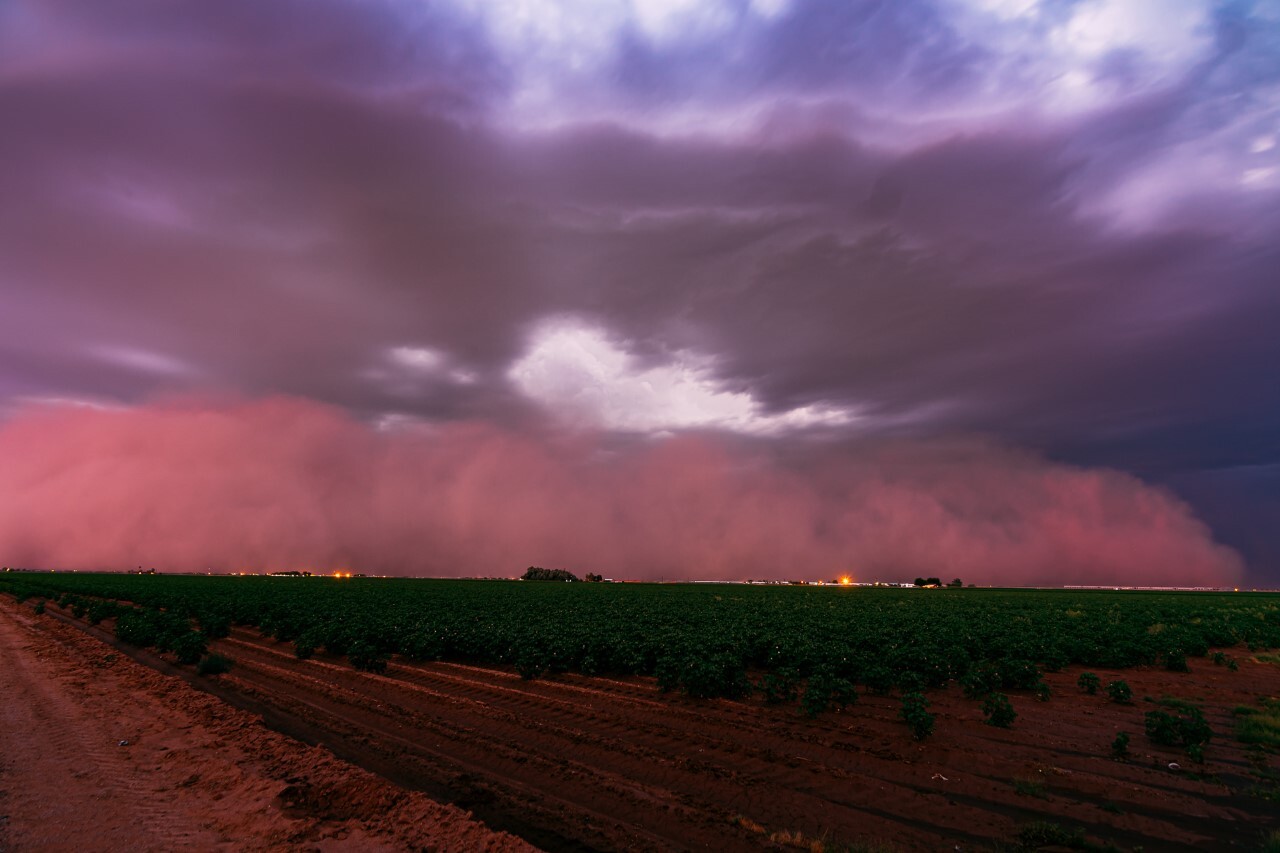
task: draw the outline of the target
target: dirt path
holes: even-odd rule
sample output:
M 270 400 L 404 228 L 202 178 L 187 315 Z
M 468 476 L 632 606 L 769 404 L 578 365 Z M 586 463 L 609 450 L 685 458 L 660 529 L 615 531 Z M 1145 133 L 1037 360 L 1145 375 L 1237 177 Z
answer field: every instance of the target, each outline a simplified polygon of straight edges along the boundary
M 402 850 L 406 849 L 520 851 L 534 849 L 510 836 L 493 833 L 460 810 L 402 790 L 325 752 L 264 729 L 255 717 L 191 688 L 180 680 L 151 671 L 50 616 L 38 616 L 4 596 L 0 606 L 0 851 L 59 850 Z

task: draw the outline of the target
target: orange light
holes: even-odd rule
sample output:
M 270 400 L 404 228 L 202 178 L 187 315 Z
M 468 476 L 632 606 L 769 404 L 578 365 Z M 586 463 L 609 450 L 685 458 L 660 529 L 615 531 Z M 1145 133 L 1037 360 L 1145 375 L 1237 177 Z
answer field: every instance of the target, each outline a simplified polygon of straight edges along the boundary
M 842 575 L 839 580 L 840 585 L 851 585 L 852 581 L 851 577 L 847 575 Z

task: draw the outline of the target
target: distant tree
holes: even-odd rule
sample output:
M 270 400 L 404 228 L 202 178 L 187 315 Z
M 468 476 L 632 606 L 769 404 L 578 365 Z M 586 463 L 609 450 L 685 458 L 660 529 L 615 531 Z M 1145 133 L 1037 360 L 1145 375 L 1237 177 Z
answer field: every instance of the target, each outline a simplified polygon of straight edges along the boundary
M 584 577 L 585 582 L 591 582 L 598 583 L 603 581 L 603 577 L 599 574 L 587 573 Z
M 575 582 L 580 579 L 565 569 L 548 569 L 530 566 L 520 580 Z
M 943 586 L 940 579 L 936 577 L 925 578 L 917 577 L 914 582 L 915 586 L 922 587 L 932 586 L 937 587 Z
M 961 579 L 957 577 L 951 581 L 948 585 L 948 587 L 955 588 L 959 588 L 963 587 L 963 583 Z

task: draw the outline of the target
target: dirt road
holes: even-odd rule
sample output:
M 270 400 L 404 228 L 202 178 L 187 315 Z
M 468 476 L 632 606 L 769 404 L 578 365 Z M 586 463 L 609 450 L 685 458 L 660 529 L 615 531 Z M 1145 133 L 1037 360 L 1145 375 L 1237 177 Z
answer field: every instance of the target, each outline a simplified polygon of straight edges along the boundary
M 315 747 L 309 747 L 264 728 L 256 717 L 138 664 L 78 630 L 0 596 L 0 851 L 328 850 L 333 849 L 392 850 L 412 849 L 522 851 L 533 849 L 511 836 L 494 834 L 455 808 L 398 788 Z

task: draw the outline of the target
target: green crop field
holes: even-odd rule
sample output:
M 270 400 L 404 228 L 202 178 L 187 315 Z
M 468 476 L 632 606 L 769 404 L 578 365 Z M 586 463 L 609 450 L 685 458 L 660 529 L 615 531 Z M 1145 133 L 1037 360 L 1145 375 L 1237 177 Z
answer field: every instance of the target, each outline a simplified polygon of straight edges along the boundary
M 96 622 L 112 618 L 121 640 L 174 652 L 186 663 L 201 659 L 206 639 L 225 636 L 231 625 L 249 626 L 292 646 L 300 658 L 322 651 L 346 657 L 358 668 L 381 672 L 390 656 L 514 667 L 528 679 L 559 672 L 656 676 L 661 687 L 700 697 L 740 697 L 757 690 L 776 702 L 801 701 L 810 713 L 856 700 L 857 690 L 915 692 L 960 682 L 975 699 L 1002 688 L 1036 689 L 1043 672 L 1074 664 L 1102 668 L 1156 665 L 1185 670 L 1186 659 L 1237 646 L 1262 651 L 1280 646 L 1280 595 L 1253 593 L 1145 592 L 952 589 L 914 590 L 791 586 L 608 584 L 310 577 L 302 578 L 30 573 L 0 573 L 0 589 L 22 599 L 50 600 Z

